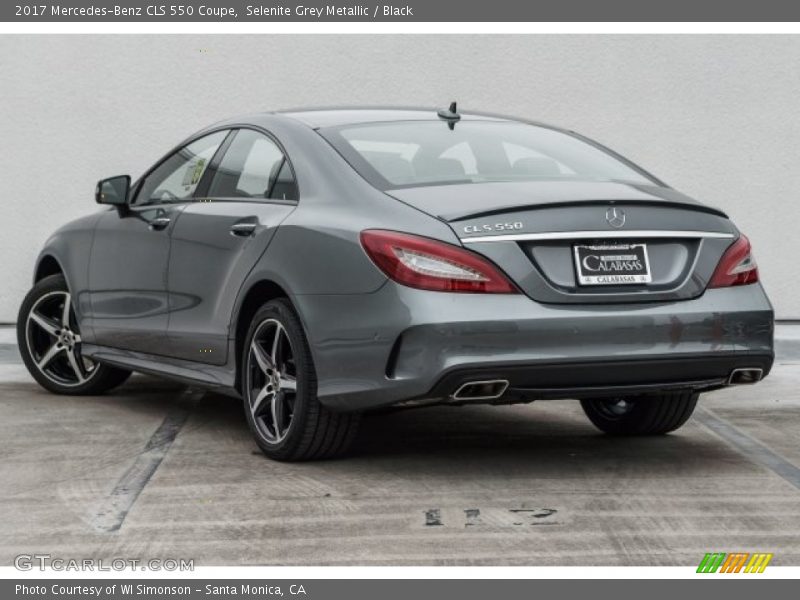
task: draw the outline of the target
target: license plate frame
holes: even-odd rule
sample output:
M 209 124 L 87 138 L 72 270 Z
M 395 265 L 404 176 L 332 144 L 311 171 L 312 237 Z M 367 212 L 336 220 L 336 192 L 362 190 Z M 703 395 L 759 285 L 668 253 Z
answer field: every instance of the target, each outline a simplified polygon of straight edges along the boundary
M 573 249 L 574 265 L 577 283 L 581 286 L 646 285 L 652 282 L 652 274 L 650 266 L 647 243 L 615 243 L 613 244 L 574 244 Z

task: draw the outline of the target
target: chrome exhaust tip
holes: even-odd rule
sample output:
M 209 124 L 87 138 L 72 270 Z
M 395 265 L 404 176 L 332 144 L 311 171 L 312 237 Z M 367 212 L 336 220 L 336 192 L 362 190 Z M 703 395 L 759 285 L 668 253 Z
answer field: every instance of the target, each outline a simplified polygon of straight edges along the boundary
M 508 380 L 484 380 L 480 381 L 473 381 L 462 384 L 450 397 L 454 400 L 491 400 L 499 398 L 505 393 L 509 386 Z
M 742 385 L 753 384 L 761 380 L 763 376 L 763 369 L 759 368 L 737 368 L 732 371 L 728 380 L 728 385 Z

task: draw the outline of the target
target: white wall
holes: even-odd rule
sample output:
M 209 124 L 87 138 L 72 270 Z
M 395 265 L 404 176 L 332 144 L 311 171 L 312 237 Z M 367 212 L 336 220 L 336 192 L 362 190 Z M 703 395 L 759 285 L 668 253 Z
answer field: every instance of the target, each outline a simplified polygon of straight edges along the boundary
M 70 218 L 95 210 L 92 191 L 98 178 L 125 172 L 137 175 L 181 138 L 214 121 L 241 113 L 304 105 L 353 104 L 445 105 L 456 98 L 462 107 L 515 114 L 573 128 L 618 150 L 682 191 L 725 209 L 754 242 L 765 284 L 780 318 L 800 318 L 800 279 L 798 230 L 800 203 L 800 36 L 202 36 L 4 36 L 0 40 L 0 201 L 3 206 L 0 241 L 0 322 L 12 322 L 31 277 L 34 258 L 48 233 Z

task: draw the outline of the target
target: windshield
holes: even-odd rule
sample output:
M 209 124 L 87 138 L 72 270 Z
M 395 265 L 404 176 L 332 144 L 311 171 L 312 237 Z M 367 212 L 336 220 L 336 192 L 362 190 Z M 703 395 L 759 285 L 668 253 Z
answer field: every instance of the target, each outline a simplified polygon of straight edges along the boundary
M 398 121 L 321 129 L 320 133 L 337 149 L 364 178 L 380 189 L 479 182 L 564 180 L 573 181 L 619 181 L 649 184 L 659 183 L 629 163 L 578 137 L 545 127 L 514 122 L 468 121 L 457 122 L 452 130 L 445 121 Z

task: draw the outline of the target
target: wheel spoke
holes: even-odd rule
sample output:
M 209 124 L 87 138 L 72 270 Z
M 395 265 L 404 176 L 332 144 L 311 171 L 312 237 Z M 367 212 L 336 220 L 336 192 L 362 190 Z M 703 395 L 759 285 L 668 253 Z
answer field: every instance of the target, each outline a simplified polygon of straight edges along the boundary
M 35 311 L 31 311 L 29 318 L 32 321 L 45 331 L 52 336 L 56 336 L 59 329 L 59 324 Z
M 68 329 L 70 328 L 70 319 L 71 301 L 71 297 L 69 293 L 65 293 L 65 299 L 63 308 L 62 313 L 61 322 L 62 326 Z
M 297 382 L 295 378 L 289 375 L 282 374 L 280 377 L 280 384 L 279 386 L 281 391 L 290 392 L 296 392 L 297 386 Z
M 265 373 L 272 368 L 271 361 L 269 357 L 255 338 L 251 344 L 251 350 L 261 371 Z
M 265 387 L 260 390 L 252 404 L 251 409 L 252 414 L 254 418 L 259 417 L 263 408 L 264 402 L 270 395 L 265 385 Z
M 37 363 L 38 369 L 44 369 L 64 348 L 54 343 L 47 351 L 39 360 Z
M 281 394 L 274 394 L 271 401 L 271 408 L 273 424 L 277 441 L 279 441 L 283 438 L 285 430 L 283 425 L 285 416 L 283 398 Z
M 83 383 L 86 379 L 86 376 L 84 374 L 80 365 L 80 361 L 76 357 L 74 348 L 66 350 L 67 357 L 71 367 L 79 383 Z
M 272 346 L 271 355 L 272 361 L 275 366 L 279 365 L 278 355 L 280 347 L 280 340 L 283 333 L 283 328 L 281 324 L 276 322 L 276 328 Z

